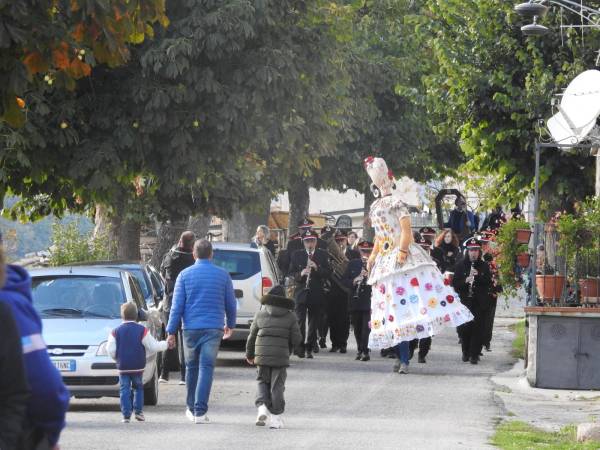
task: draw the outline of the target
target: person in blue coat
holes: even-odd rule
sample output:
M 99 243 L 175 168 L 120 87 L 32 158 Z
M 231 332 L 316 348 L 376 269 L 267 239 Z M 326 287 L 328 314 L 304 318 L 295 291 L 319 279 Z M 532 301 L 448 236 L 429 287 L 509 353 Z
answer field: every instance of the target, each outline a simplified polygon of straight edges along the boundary
M 455 209 L 451 211 L 448 222 L 444 224 L 444 226 L 451 229 L 458 237 L 461 244 L 469 237 L 478 230 L 479 224 L 479 217 L 467 209 L 467 205 L 466 200 L 462 197 L 458 197 L 455 202 Z
M 51 361 L 47 352 L 46 345 L 42 337 L 42 322 L 33 305 L 31 290 L 31 279 L 27 271 L 21 267 L 12 265 L 6 265 L 6 282 L 0 291 L 0 302 L 9 306 L 16 322 L 21 339 L 24 364 L 26 376 L 31 394 L 27 406 L 26 420 L 20 448 L 36 448 L 36 446 L 45 444 L 51 448 L 58 448 L 60 434 L 65 426 L 65 417 L 69 402 L 69 394 L 63 382 L 60 374 Z

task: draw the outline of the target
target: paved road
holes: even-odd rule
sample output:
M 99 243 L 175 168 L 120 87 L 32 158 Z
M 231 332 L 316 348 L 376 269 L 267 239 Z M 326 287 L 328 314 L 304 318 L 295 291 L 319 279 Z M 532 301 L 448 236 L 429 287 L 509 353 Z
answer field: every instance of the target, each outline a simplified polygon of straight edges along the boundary
M 435 338 L 427 364 L 411 364 L 409 375 L 391 373 L 392 360 L 376 356 L 368 363 L 354 361 L 352 352 L 345 355 L 321 353 L 313 360 L 294 360 L 288 373 L 286 424 L 285 430 L 271 430 L 254 426 L 255 412 L 253 401 L 255 389 L 255 370 L 242 363 L 242 353 L 232 349 L 221 351 L 212 394 L 209 415 L 213 423 L 206 425 L 192 425 L 184 416 L 184 388 L 173 381 L 168 385 L 161 385 L 159 406 L 146 408 L 147 423 L 120 424 L 118 399 L 73 400 L 62 442 L 62 449 L 161 449 L 304 448 L 318 449 L 333 448 L 356 449 L 362 448 L 453 449 L 471 449 L 490 448 L 487 443 L 502 408 L 495 403 L 489 376 L 508 369 L 513 361 L 509 355 L 511 334 L 504 325 L 495 331 L 494 351 L 486 355 L 477 367 L 460 362 L 455 330 L 449 330 Z

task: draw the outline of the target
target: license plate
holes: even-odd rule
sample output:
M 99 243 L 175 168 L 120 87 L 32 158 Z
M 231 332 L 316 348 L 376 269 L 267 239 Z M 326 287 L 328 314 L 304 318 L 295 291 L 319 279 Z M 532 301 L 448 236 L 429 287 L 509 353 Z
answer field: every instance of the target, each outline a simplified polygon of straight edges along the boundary
M 57 369 L 62 372 L 74 372 L 76 369 L 76 361 L 74 360 L 53 360 L 53 363 L 56 368 Z

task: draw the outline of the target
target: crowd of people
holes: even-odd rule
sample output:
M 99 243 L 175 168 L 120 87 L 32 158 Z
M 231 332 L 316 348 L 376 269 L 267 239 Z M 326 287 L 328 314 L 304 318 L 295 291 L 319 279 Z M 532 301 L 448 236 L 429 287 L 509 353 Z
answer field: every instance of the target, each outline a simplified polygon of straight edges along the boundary
M 413 231 L 407 206 L 391 192 L 395 189 L 390 171 L 380 157 L 364 160 L 376 199 L 369 215 L 376 234 L 373 242 L 359 238 L 356 232 L 327 226 L 318 233 L 309 217 L 298 223 L 298 230 L 278 252 L 266 226 L 259 227 L 251 245 L 271 251 L 288 282 L 285 286 L 276 286 L 261 299 L 262 307 L 253 319 L 246 347 L 246 362 L 257 366 L 258 393 L 254 404 L 258 409 L 256 425 L 283 428 L 285 382 L 291 354 L 311 360 L 321 351 L 347 353 L 351 330 L 356 342 L 356 361 L 369 362 L 372 349 L 396 359 L 393 370 L 404 375 L 415 352 L 419 363 L 426 363 L 433 339 L 444 327 L 457 327 L 463 362 L 478 363 L 484 348 L 491 352 L 491 339 L 499 287 L 492 243 L 505 217 L 499 207 L 486 219 L 485 230 L 478 230 L 477 218 L 465 210 L 464 199 L 458 199 L 447 228 L 437 232 L 428 226 Z M 163 360 L 160 382 L 167 382 L 172 359 L 181 360 L 181 383 L 187 387 L 185 416 L 196 425 L 210 422 L 207 413 L 216 359 L 221 340 L 231 337 L 236 321 L 236 301 L 230 273 L 212 263 L 212 243 L 187 231 L 165 257 L 161 269 L 166 281 L 166 295 L 161 307 L 168 337 L 158 343 L 138 321 L 135 304 L 126 302 L 121 309 L 123 323 L 108 336 L 108 350 L 119 370 L 122 422 L 144 421 L 142 376 L 147 355 L 161 351 Z M 4 324 L 0 332 L 0 449 L 57 449 L 70 396 L 48 355 L 41 333 L 41 321 L 32 304 L 30 276 L 21 268 L 4 264 L 0 257 L 0 321 Z

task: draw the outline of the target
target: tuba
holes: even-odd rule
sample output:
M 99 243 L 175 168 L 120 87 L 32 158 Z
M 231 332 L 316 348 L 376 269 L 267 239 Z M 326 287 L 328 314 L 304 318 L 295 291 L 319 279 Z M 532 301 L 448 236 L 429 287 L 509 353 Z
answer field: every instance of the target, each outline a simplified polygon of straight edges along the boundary
M 350 293 L 349 288 L 344 284 L 342 280 L 347 268 L 349 261 L 345 254 L 336 242 L 335 237 L 332 235 L 326 239 L 329 258 L 332 270 L 331 280 L 339 286 L 342 290 L 348 294 Z

